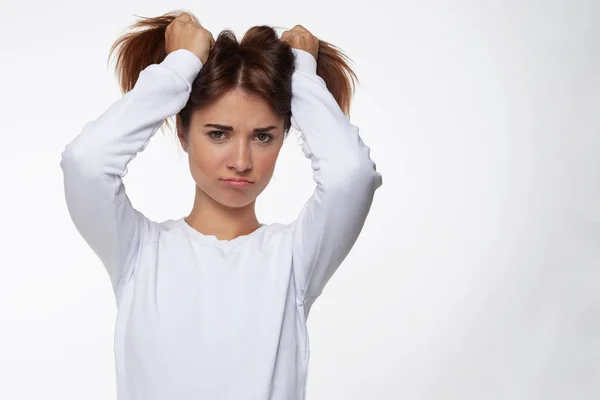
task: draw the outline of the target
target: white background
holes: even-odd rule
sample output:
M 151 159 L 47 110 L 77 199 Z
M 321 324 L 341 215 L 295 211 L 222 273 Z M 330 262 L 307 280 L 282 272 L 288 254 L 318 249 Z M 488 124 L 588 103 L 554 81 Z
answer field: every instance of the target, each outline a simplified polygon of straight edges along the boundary
M 0 254 L 0 399 L 115 399 L 113 338 L 116 309 L 107 273 L 72 225 L 64 200 L 60 155 L 65 145 L 120 97 L 112 67 L 107 65 L 108 48 L 137 16 L 157 16 L 180 7 L 194 13 L 213 34 L 230 27 L 240 37 L 252 25 L 268 24 L 288 29 L 301 23 L 318 37 L 341 47 L 351 58 L 360 80 L 350 120 L 357 125 L 383 178 L 361 238 L 313 308 L 308 322 L 312 347 L 308 381 L 308 400 L 481 400 L 593 400 L 600 396 L 600 1 L 366 1 L 352 5 L 347 1 L 123 1 L 82 2 L 58 1 L 2 2 L 0 98 L 4 124 L 0 149 L 2 244 Z M 194 184 L 175 135 L 158 134 L 131 164 L 124 182 L 134 206 L 155 220 L 180 217 L 191 211 Z M 312 173 L 295 136 L 290 136 L 282 151 L 273 180 L 257 203 L 260 222 L 292 222 L 313 189 Z

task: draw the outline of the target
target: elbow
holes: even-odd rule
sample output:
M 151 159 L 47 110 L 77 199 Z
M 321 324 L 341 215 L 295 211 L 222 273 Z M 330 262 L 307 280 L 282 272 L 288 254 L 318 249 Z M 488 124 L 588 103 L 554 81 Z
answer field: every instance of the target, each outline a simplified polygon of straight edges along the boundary
M 381 173 L 377 171 L 375 162 L 368 157 L 367 157 L 354 164 L 354 166 L 348 168 L 351 174 L 351 180 L 357 185 L 365 190 L 374 192 L 376 190 L 382 185 L 382 177 Z
M 70 142 L 64 149 L 61 154 L 61 164 L 67 161 L 66 160 L 79 162 L 86 159 L 86 155 L 88 152 L 84 150 L 81 146 L 77 146 L 74 142 Z
M 334 168 L 328 169 L 329 173 L 325 175 L 322 183 L 326 183 L 327 187 L 343 194 L 345 193 L 352 194 L 358 191 L 367 192 L 375 192 L 382 184 L 382 177 L 381 173 L 377 171 L 375 163 L 368 157 L 356 159 L 351 162 L 346 162 L 340 163 Z
M 63 171 L 77 171 L 77 174 L 88 176 L 97 176 L 103 174 L 104 168 L 98 157 L 98 151 L 91 149 L 82 143 L 78 143 L 75 141 L 68 144 L 61 153 L 61 157 L 60 166 Z
M 103 173 L 108 162 L 106 144 L 102 134 L 95 127 L 95 121 L 87 122 L 79 134 L 70 142 L 65 146 L 61 154 L 61 168 L 74 168 L 87 174 L 97 175 Z
M 349 158 L 346 168 L 349 171 L 351 178 L 355 185 L 359 185 L 359 188 L 366 190 L 374 191 L 382 185 L 382 177 L 381 173 L 377 171 L 376 164 L 372 159 L 370 155 L 371 151 L 370 147 L 364 144 L 359 138 L 360 145 L 354 157 Z
M 91 154 L 79 145 L 77 145 L 73 142 L 70 142 L 64 149 L 61 154 L 61 160 L 60 164 L 63 169 L 68 166 L 72 168 L 74 166 L 81 167 L 89 164 L 91 159 Z
M 84 163 L 87 158 L 89 161 L 90 151 L 86 149 L 85 140 L 85 132 L 88 130 L 91 123 L 87 123 L 84 127 L 82 131 L 65 146 L 61 154 L 61 160 L 60 164 L 63 169 L 67 164 L 71 165 L 75 164 L 78 165 Z

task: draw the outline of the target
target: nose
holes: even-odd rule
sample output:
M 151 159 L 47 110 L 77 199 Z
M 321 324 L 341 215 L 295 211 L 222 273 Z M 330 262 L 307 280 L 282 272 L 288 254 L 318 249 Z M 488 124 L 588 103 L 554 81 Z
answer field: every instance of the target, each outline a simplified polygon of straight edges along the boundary
M 246 140 L 240 139 L 232 143 L 232 144 L 228 161 L 228 167 L 233 168 L 238 172 L 244 172 L 252 168 L 251 157 L 251 151 L 249 146 Z

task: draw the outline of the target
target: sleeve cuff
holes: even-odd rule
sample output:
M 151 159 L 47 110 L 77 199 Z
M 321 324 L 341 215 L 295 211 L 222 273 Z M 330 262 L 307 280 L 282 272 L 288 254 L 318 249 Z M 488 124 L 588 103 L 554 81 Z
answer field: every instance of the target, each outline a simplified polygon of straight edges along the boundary
M 295 48 L 292 48 L 292 52 L 294 53 L 295 57 L 295 70 L 297 70 L 308 73 L 316 74 L 317 66 L 317 62 L 313 56 L 307 51 Z
M 165 67 L 171 70 L 181 77 L 187 84 L 189 89 L 191 86 L 201 69 L 203 65 L 200 59 L 192 52 L 186 49 L 178 49 L 168 54 L 160 64 Z

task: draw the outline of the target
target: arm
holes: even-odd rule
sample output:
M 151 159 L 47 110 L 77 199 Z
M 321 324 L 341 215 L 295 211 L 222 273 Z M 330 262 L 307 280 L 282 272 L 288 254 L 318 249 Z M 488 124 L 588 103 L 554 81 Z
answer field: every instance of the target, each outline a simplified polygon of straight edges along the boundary
M 163 123 L 165 119 L 178 113 L 187 103 L 192 83 L 203 65 L 194 53 L 181 49 L 168 54 L 161 64 L 148 65 L 140 74 L 134 88 L 113 104 L 97 119 L 86 124 L 80 133 L 63 149 L 60 166 L 63 172 L 66 203 L 71 218 L 78 231 L 102 262 L 109 274 L 115 295 L 119 297 L 124 284 L 133 271 L 132 265 L 138 251 L 150 235 L 151 223 L 144 215 L 132 207 L 121 178 L 127 173 L 127 165 L 138 153 L 144 150 L 150 139 Z
M 370 156 L 370 149 L 361 141 L 358 128 L 350 123 L 327 88 L 323 79 L 316 74 L 316 61 L 310 53 L 297 49 L 292 49 L 296 57 L 296 67 L 292 79 L 292 125 L 301 132 L 304 140 L 302 149 L 306 157 L 310 159 L 316 188 L 293 225 L 293 262 L 299 303 L 305 304 L 306 315 L 313 302 L 321 293 L 325 285 L 351 250 L 363 226 L 371 206 L 376 189 L 382 185 L 382 178 Z

